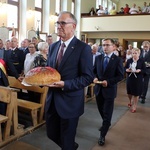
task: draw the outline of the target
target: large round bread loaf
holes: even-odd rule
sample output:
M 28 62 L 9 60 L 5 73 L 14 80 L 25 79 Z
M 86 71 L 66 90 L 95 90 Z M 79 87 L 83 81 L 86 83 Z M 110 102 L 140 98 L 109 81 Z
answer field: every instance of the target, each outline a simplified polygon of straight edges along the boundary
M 27 72 L 26 76 L 25 74 L 24 82 L 31 85 L 48 85 L 58 81 L 60 81 L 60 75 L 56 69 L 49 67 L 37 67 L 35 68 L 34 68 Z

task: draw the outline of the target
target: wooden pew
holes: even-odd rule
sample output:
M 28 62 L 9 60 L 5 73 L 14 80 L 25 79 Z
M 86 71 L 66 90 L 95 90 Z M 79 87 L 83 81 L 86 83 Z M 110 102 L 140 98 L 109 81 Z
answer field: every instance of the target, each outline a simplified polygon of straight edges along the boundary
M 7 140 L 9 139 L 11 135 L 13 135 L 17 134 L 18 128 L 17 129 L 18 125 L 18 122 L 17 117 L 18 119 L 17 110 L 17 91 L 15 89 L 6 87 L 0 86 L 0 102 L 2 102 L 6 104 L 7 104 L 6 111 L 6 115 L 4 116 L 5 115 L 0 115 L 0 124 L 3 123 L 4 123 L 3 133 L 2 135 L 1 128 L 0 129 L 0 146 L 2 142 Z M 12 132 L 11 134 L 9 133 Z
M 88 95 L 85 95 L 85 103 L 86 102 L 87 102 L 93 99 L 94 98 L 95 98 L 94 92 L 94 88 L 95 84 L 93 83 L 91 83 L 88 87 L 88 88 L 90 91 L 90 97 L 86 97 Z
M 11 87 L 23 90 L 28 90 L 34 92 L 40 93 L 40 103 L 31 102 L 26 100 L 20 99 L 17 100 L 18 104 L 18 109 L 20 110 L 29 112 L 31 114 L 33 126 L 36 127 L 38 124 L 43 122 L 44 110 L 45 101 L 48 88 L 48 87 L 31 86 L 25 86 L 15 78 L 10 76 L 8 76 L 8 78 L 10 86 Z

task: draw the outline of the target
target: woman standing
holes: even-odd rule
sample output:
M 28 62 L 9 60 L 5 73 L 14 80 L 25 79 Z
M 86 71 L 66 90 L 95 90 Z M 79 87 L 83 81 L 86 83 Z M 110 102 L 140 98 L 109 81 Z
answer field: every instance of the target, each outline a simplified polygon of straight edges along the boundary
M 42 67 L 46 66 L 47 62 L 47 58 L 48 50 L 49 46 L 47 42 L 41 42 L 38 44 L 38 48 L 40 53 L 39 52 L 38 56 L 36 56 L 33 63 L 33 67 L 37 67 L 41 66 Z
M 30 43 L 28 47 L 29 49 L 29 53 L 26 55 L 24 63 L 24 75 L 26 75 L 26 74 L 29 70 L 33 68 L 33 62 L 35 58 L 38 54 L 36 50 L 36 47 L 34 43 Z
M 134 113 L 136 112 L 137 104 L 140 94 L 141 96 L 142 89 L 141 84 L 142 86 L 143 78 L 143 74 L 145 71 L 145 64 L 143 60 L 139 58 L 140 54 L 140 49 L 136 48 L 133 48 L 132 51 L 132 58 L 127 60 L 126 66 L 125 66 L 128 77 L 127 75 L 127 93 L 129 98 L 129 102 L 128 107 L 131 107 L 131 112 Z

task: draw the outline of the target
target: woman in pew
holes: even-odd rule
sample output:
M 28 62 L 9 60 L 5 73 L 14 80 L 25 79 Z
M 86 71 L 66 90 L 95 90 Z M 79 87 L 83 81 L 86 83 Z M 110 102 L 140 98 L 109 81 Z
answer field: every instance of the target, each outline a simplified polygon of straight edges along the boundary
M 30 43 L 28 47 L 29 49 L 29 53 L 26 55 L 24 63 L 24 74 L 25 76 L 27 72 L 33 68 L 33 62 L 35 58 L 38 54 L 36 50 L 36 47 L 34 43 Z
M 31 43 L 33 42 L 29 43 L 28 49 L 29 47 L 29 53 L 27 54 L 26 55 L 24 63 L 24 71 L 23 76 L 25 76 L 29 70 L 33 69 L 34 67 L 33 63 L 36 56 L 38 56 L 38 52 L 36 51 L 36 47 L 35 43 Z M 36 96 L 38 94 L 34 93 L 36 92 L 28 91 L 28 94 L 23 97 L 19 97 L 25 99 L 26 99 L 33 102 L 39 102 L 39 98 L 36 98 L 40 95 Z

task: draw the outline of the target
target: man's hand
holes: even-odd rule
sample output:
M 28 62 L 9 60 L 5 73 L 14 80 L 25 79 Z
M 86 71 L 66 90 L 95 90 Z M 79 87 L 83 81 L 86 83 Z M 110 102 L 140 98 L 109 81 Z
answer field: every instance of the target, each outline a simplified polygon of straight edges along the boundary
M 126 72 L 132 72 L 132 69 L 126 69 Z
M 137 73 L 141 72 L 141 69 L 138 69 L 134 72 Z
M 98 79 L 99 78 L 94 78 L 93 83 L 97 83 Z
M 54 84 L 48 85 L 46 86 L 51 87 L 63 88 L 64 86 L 64 81 L 60 81 L 56 82 L 52 83 Z
M 18 80 L 21 82 L 22 82 L 24 78 L 25 77 L 21 76 L 17 78 L 19 79 Z
M 108 84 L 106 80 L 104 80 L 103 82 L 102 80 L 102 85 L 103 87 L 107 87 L 107 83 Z

